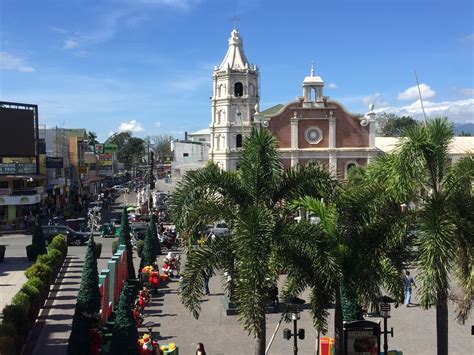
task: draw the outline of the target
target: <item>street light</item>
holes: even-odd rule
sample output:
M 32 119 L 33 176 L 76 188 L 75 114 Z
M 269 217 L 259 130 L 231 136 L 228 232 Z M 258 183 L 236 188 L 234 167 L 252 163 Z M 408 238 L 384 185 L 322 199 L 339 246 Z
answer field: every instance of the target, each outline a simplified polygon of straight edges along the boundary
M 384 320 L 384 330 L 381 332 L 384 336 L 384 354 L 388 354 L 388 342 L 387 335 L 390 334 L 392 338 L 393 336 L 393 328 L 392 326 L 390 331 L 387 330 L 387 321 L 389 317 L 390 319 L 391 304 L 389 304 L 396 301 L 388 296 L 384 296 L 380 298 L 380 314 L 381 316 Z
M 283 331 L 283 338 L 287 340 L 290 340 L 293 335 L 294 339 L 294 345 L 293 347 L 294 355 L 298 355 L 297 339 L 303 340 L 305 337 L 305 330 L 303 329 L 297 329 L 297 322 L 300 318 L 300 314 L 301 310 L 299 305 L 297 304 L 290 304 L 291 318 L 293 321 L 293 332 L 292 334 L 290 329 L 286 328 Z

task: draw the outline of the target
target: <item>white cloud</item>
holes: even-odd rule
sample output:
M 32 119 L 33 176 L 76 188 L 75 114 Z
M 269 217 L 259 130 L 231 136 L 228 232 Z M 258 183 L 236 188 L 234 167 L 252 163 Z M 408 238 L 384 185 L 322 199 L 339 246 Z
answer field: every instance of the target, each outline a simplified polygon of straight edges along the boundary
M 461 89 L 461 93 L 465 96 L 472 97 L 474 97 L 474 88 L 463 88 L 465 89 Z
M 474 33 L 469 35 L 468 35 L 463 38 L 464 41 L 470 42 L 474 41 Z
M 334 83 L 329 83 L 328 86 L 328 88 L 332 89 L 336 89 L 338 86 Z
M 79 45 L 78 41 L 74 40 L 70 38 L 64 41 L 63 49 L 74 49 L 78 47 Z
M 161 122 L 157 121 L 156 123 L 155 121 L 155 127 L 160 128 L 161 126 Z
M 399 93 L 397 97 L 398 100 L 415 100 L 419 98 L 418 86 L 412 86 L 404 91 Z M 422 98 L 424 99 L 428 99 L 434 97 L 436 94 L 436 92 L 430 88 L 431 87 L 426 84 L 423 83 L 419 85 L 421 93 Z
M 448 117 L 453 122 L 474 123 L 474 98 L 467 99 L 452 101 L 435 102 L 429 101 L 423 101 L 426 114 L 431 118 L 442 116 Z M 408 115 L 413 117 L 416 119 L 423 119 L 423 112 L 421 107 L 420 100 L 416 100 L 416 101 L 408 105 L 400 107 L 394 107 L 382 108 L 375 111 L 382 112 L 392 112 L 398 115 Z
M 34 72 L 35 70 L 32 66 L 27 66 L 23 63 L 23 59 L 14 56 L 8 53 L 4 52 L 0 52 L 0 70 L 11 70 L 21 72 Z
M 59 27 L 53 26 L 49 26 L 49 29 L 54 32 L 61 34 L 66 34 L 68 31 L 65 29 Z
M 144 129 L 139 122 L 135 120 L 132 120 L 128 122 L 124 122 L 120 123 L 120 125 L 118 129 L 118 131 L 123 132 L 127 131 L 136 133 L 144 131 Z

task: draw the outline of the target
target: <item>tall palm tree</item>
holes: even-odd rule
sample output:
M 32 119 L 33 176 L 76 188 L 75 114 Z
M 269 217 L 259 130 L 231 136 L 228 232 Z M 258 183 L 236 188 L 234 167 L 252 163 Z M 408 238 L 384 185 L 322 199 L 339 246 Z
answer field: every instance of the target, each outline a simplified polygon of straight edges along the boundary
M 182 302 L 195 316 L 199 317 L 203 287 L 204 276 L 222 269 L 232 275 L 231 295 L 237 306 L 240 321 L 244 328 L 255 337 L 255 355 L 265 354 L 266 332 L 265 310 L 268 300 L 268 292 L 277 278 L 276 262 L 279 255 L 303 255 L 311 244 L 321 245 L 320 254 L 306 254 L 304 260 L 309 264 L 316 263 L 319 267 L 315 275 L 319 287 L 323 288 L 330 283 L 331 277 L 338 273 L 337 266 L 329 251 L 325 249 L 325 234 L 320 227 L 306 223 L 298 224 L 283 214 L 281 206 L 287 201 L 306 195 L 324 197 L 332 194 L 337 182 L 319 165 L 299 166 L 285 171 L 276 151 L 276 139 L 267 129 L 252 131 L 249 138 L 245 140 L 238 171 L 233 172 L 224 171 L 211 162 L 203 169 L 187 173 L 172 196 L 171 205 L 173 219 L 177 227 L 182 233 L 190 235 L 201 225 L 220 220 L 228 221 L 232 227 L 232 236 L 211 241 L 196 249 L 188 241 L 188 257 L 183 278 Z M 313 315 L 316 320 L 319 310 L 315 305 Z
M 417 213 L 419 254 L 417 260 L 420 305 L 426 309 L 436 304 L 437 354 L 448 354 L 448 298 L 452 284 L 450 277 L 453 273 L 460 293 L 457 299 L 457 309 L 459 321 L 465 322 L 470 312 L 474 290 L 474 206 L 472 191 L 474 172 L 474 161 L 472 155 L 455 162 L 449 161 L 448 148 L 453 136 L 453 125 L 445 117 L 428 121 L 425 125 L 413 127 L 407 130 L 406 137 L 402 140 L 394 154 L 384 157 L 386 168 L 384 173 L 376 172 L 377 179 L 386 183 L 387 192 L 397 196 L 400 201 L 413 201 L 419 203 L 420 207 Z
M 405 237 L 408 229 L 408 215 L 403 214 L 399 206 L 387 195 L 383 194 L 383 186 L 366 179 L 362 175 L 357 184 L 346 184 L 332 201 L 324 201 L 311 197 L 304 197 L 291 204 L 289 208 L 298 208 L 319 217 L 319 224 L 326 233 L 329 248 L 341 271 L 340 275 L 334 275 L 333 281 L 329 287 L 325 289 L 326 294 L 321 294 L 323 290 L 319 291 L 319 297 L 327 302 L 335 300 L 335 322 L 334 327 L 335 341 L 335 354 L 343 354 L 343 321 L 363 320 L 361 301 L 379 303 L 383 288 L 399 301 L 403 300 L 402 272 L 405 262 L 409 256 L 410 240 Z M 288 285 L 299 285 L 303 282 L 310 283 L 311 279 L 305 280 L 310 271 L 292 274 L 294 281 Z M 291 289 L 285 289 L 284 293 L 291 293 Z M 318 265 L 309 265 L 314 268 Z

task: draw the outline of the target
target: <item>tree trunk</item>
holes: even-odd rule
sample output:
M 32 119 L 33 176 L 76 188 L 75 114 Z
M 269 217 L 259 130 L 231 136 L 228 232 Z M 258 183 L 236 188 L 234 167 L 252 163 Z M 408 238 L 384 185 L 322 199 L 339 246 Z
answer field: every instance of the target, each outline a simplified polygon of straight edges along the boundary
M 436 319 L 437 341 L 437 355 L 448 355 L 448 312 L 447 295 L 445 290 L 440 296 L 439 294 L 436 309 Z
M 343 321 L 341 301 L 340 288 L 338 284 L 336 288 L 335 303 L 334 329 L 335 345 L 335 355 L 342 355 L 344 346 L 343 345 Z
M 266 345 L 266 329 L 265 314 L 264 316 L 263 325 L 256 336 L 255 341 L 255 355 L 265 355 Z

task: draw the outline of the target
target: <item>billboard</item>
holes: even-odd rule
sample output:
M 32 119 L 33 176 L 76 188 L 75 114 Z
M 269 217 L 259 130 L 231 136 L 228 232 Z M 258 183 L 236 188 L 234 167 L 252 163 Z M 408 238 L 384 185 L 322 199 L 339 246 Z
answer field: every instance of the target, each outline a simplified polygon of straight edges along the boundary
M 36 164 L 32 163 L 0 163 L 0 175 L 8 175 L 29 174 L 35 174 L 36 172 Z
M 0 156 L 5 157 L 33 157 L 36 155 L 35 150 L 35 138 L 34 111 L 29 109 L 18 109 L 14 108 L 0 107 Z
M 63 168 L 63 158 L 61 157 L 46 157 L 46 168 L 54 168 L 58 169 Z

